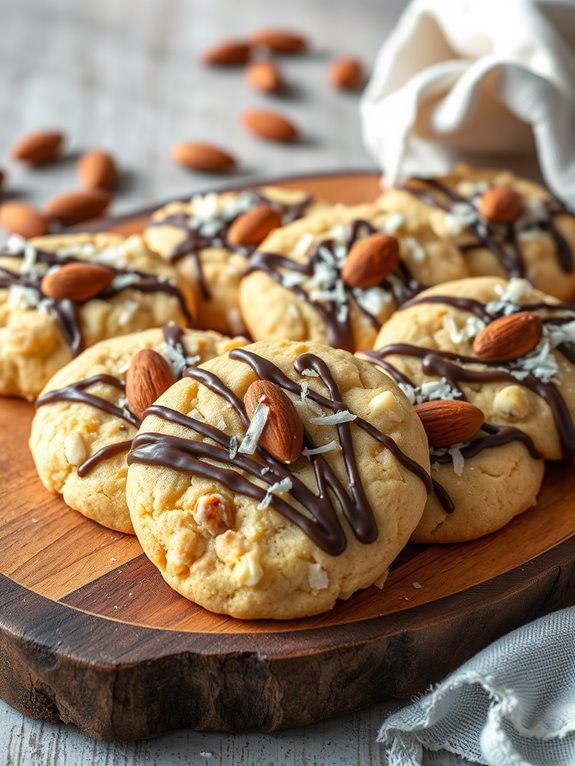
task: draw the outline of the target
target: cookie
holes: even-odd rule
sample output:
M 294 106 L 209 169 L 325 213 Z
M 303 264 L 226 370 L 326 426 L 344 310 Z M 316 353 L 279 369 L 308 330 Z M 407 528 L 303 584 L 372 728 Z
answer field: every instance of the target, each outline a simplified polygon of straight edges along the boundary
M 509 171 L 477 169 L 460 164 L 450 176 L 426 180 L 414 179 L 384 194 L 377 203 L 383 210 L 400 212 L 407 217 L 428 222 L 438 238 L 447 238 L 456 245 L 465 258 L 471 276 L 525 277 L 537 288 L 562 300 L 575 298 L 575 264 L 573 252 L 575 245 L 575 216 L 538 184 L 518 177 Z
M 472 438 L 432 449 L 433 476 L 446 490 L 456 508 L 450 517 L 449 503 L 438 503 L 442 490 L 430 502 L 414 539 L 453 542 L 492 531 L 532 505 L 543 473 L 542 459 L 572 461 L 575 456 L 575 309 L 533 289 L 526 280 L 482 277 L 449 283 L 424 291 L 395 314 L 380 330 L 371 360 L 394 377 L 415 404 L 431 400 L 468 401 L 480 409 L 486 422 Z
M 185 325 L 191 322 L 194 309 L 193 297 L 171 266 L 146 248 L 141 237 L 124 238 L 108 234 L 76 234 L 48 236 L 27 241 L 13 236 L 0 253 L 0 394 L 21 396 L 31 400 L 40 392 L 51 376 L 85 348 L 103 339 L 162 325 L 170 321 Z
M 230 339 L 213 332 L 183 330 L 176 325 L 169 325 L 155 329 L 102 341 L 86 350 L 54 375 L 36 402 L 37 409 L 32 426 L 30 446 L 40 479 L 48 490 L 62 495 L 68 506 L 109 528 L 127 533 L 134 533 L 124 495 L 127 471 L 126 457 L 140 423 L 140 407 L 152 402 L 142 402 L 138 390 L 133 391 L 127 379 L 139 360 L 144 360 L 145 370 L 140 363 L 136 373 L 145 394 L 160 372 L 162 387 L 180 378 L 185 368 L 208 360 L 244 343 L 240 338 Z
M 145 552 L 171 587 L 207 609 L 245 619 L 269 618 L 288 619 L 320 613 L 361 588 L 384 582 L 388 568 L 420 519 L 429 486 L 427 441 L 421 424 L 399 387 L 372 366 L 344 351 L 322 345 L 284 342 L 262 342 L 234 350 L 195 369 L 165 393 L 148 412 L 129 456 L 127 497 L 134 528 Z
M 247 265 L 247 259 L 258 243 L 231 243 L 227 238 L 232 224 L 258 206 L 269 205 L 278 215 L 276 225 L 284 224 L 300 218 L 322 205 L 304 192 L 276 187 L 265 187 L 239 192 L 210 193 L 193 197 L 187 202 L 173 202 L 156 211 L 143 234 L 150 248 L 174 264 L 180 275 L 192 286 L 198 308 L 196 325 L 201 328 L 239 334 L 246 331 L 239 309 L 238 294 L 240 278 Z
M 283 338 L 324 343 L 351 351 L 371 347 L 381 324 L 393 311 L 398 304 L 418 291 L 422 286 L 468 276 L 463 258 L 452 245 L 439 239 L 423 226 L 417 232 L 407 225 L 403 215 L 384 213 L 373 205 L 347 206 L 339 205 L 283 227 L 271 233 L 250 260 L 247 272 L 240 285 L 240 307 L 250 334 L 255 340 L 275 340 Z M 395 251 L 392 258 L 369 252 L 374 246 Z M 347 271 L 353 257 L 352 275 Z

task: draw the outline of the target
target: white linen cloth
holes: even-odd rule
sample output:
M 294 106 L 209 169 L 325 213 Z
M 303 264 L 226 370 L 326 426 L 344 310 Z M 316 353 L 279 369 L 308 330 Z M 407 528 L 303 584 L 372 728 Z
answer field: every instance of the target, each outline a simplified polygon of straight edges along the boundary
M 447 753 L 454 753 L 470 761 L 491 766 L 575 766 L 575 607 L 553 613 L 514 631 L 486 648 L 439 684 L 434 690 L 386 718 L 377 740 L 385 744 L 388 766 L 424 766 L 428 763 L 453 763 Z M 434 752 L 444 750 L 445 760 L 435 757 L 426 758 L 426 751 Z
M 537 164 L 549 188 L 564 201 L 575 205 L 575 0 L 413 0 L 380 50 L 370 82 L 360 103 L 364 143 L 384 171 L 386 185 L 412 175 L 429 176 L 447 173 L 456 160 L 511 168 L 528 175 L 537 176 Z

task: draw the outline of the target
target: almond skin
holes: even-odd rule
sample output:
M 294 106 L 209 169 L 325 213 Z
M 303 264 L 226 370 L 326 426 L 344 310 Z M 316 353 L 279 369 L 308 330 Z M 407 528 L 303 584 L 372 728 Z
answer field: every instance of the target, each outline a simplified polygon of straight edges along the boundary
M 131 410 L 138 418 L 142 420 L 145 409 L 155 402 L 157 398 L 169 388 L 175 382 L 175 377 L 171 367 L 161 355 L 152 349 L 143 349 L 135 354 L 126 374 L 126 396 Z
M 58 221 L 64 226 L 68 226 L 94 218 L 104 213 L 110 203 L 110 195 L 103 190 L 99 189 L 87 190 L 63 193 L 52 198 L 44 205 L 44 212 L 50 219 Z
M 293 404 L 281 388 L 272 382 L 264 380 L 256 380 L 248 388 L 244 397 L 244 402 L 247 415 L 251 419 L 257 406 L 261 402 L 267 405 L 269 409 L 267 421 L 259 441 L 260 446 L 267 450 L 274 457 L 282 462 L 289 463 L 293 462 L 299 457 L 303 444 L 303 424 Z
M 261 204 L 236 219 L 229 228 L 227 235 L 227 240 L 231 245 L 242 246 L 259 245 L 272 230 L 281 226 L 282 218 L 280 213 L 266 204 Z
M 206 143 L 186 141 L 177 144 L 172 147 L 171 153 L 171 157 L 174 162 L 187 168 L 204 172 L 213 173 L 224 173 L 235 167 L 236 162 L 232 155 L 216 146 Z
M 254 61 L 247 66 L 246 71 L 246 77 L 250 85 L 256 90 L 271 93 L 276 93 L 282 89 L 283 85 L 282 77 L 279 69 L 275 63 L 271 61 Z
M 212 66 L 236 66 L 245 64 L 249 59 L 251 51 L 251 45 L 245 41 L 237 40 L 226 40 L 211 47 L 203 54 L 202 59 L 203 63 Z
M 33 237 L 46 235 L 49 231 L 49 223 L 46 217 L 41 213 L 31 206 L 24 203 L 16 202 L 6 202 L 0 208 L 0 224 L 5 230 L 11 234 L 18 234 L 27 239 Z
M 249 38 L 252 45 L 265 47 L 276 53 L 287 54 L 299 54 L 305 52 L 308 46 L 304 36 L 294 31 L 280 28 L 265 28 L 254 31 Z
M 110 154 L 101 150 L 92 150 L 84 154 L 78 162 L 77 171 L 82 184 L 89 189 L 107 189 L 113 186 L 117 178 L 117 170 L 114 160 Z
M 523 201 L 521 196 L 515 189 L 508 185 L 498 185 L 492 187 L 484 192 L 478 204 L 478 210 L 481 216 L 493 223 L 510 223 L 517 219 L 521 213 L 523 208 Z
M 399 259 L 399 245 L 397 239 L 389 234 L 375 233 L 355 243 L 350 250 L 341 269 L 341 276 L 344 282 L 351 287 L 366 288 L 380 284 L 397 266 Z
M 434 447 L 445 447 L 469 440 L 479 431 L 484 421 L 483 412 L 476 406 L 466 401 L 450 400 L 428 401 L 414 406 L 414 408 L 423 424 L 430 445 Z
M 111 283 L 115 276 L 114 270 L 100 264 L 73 262 L 64 265 L 60 268 L 46 274 L 43 278 L 41 284 L 42 292 L 47 296 L 59 300 L 67 299 L 77 302 L 87 301 L 105 290 Z
M 293 122 L 278 112 L 269 110 L 245 110 L 241 116 L 242 123 L 248 130 L 259 137 L 270 141 L 281 142 L 294 142 L 298 137 L 299 131 Z
M 63 134 L 58 131 L 41 130 L 29 133 L 24 136 L 12 146 L 11 153 L 11 158 L 34 165 L 42 164 L 53 159 L 58 153 L 63 141 Z
M 540 317 L 530 312 L 520 312 L 496 319 L 479 332 L 473 343 L 473 352 L 479 359 L 487 361 L 505 361 L 520 358 L 535 349 L 542 337 L 543 325 Z
M 335 89 L 344 90 L 358 90 L 363 86 L 365 79 L 362 63 L 357 58 L 349 57 L 342 57 L 332 61 L 329 71 L 329 79 L 330 83 Z

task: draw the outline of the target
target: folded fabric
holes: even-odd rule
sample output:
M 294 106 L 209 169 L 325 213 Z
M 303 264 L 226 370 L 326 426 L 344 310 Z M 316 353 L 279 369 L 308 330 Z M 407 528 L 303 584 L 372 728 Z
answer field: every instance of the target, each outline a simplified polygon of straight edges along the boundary
M 550 190 L 567 202 L 575 205 L 575 153 L 572 146 L 575 115 L 575 2 L 569 0 L 413 0 L 382 48 L 361 104 L 362 127 L 365 144 L 385 172 L 386 184 L 413 175 L 436 176 L 447 172 L 457 160 L 481 163 L 491 162 L 533 175 L 538 165 Z
M 391 715 L 380 729 L 378 740 L 385 745 L 389 766 L 426 766 L 425 751 L 445 751 L 487 766 L 573 766 L 575 762 L 575 607 L 551 614 L 514 631 L 486 648 L 449 676 L 432 691 Z

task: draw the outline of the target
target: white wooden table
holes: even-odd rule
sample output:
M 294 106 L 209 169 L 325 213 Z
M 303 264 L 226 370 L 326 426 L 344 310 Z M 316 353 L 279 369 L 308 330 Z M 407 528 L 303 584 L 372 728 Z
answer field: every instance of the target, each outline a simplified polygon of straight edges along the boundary
M 327 66 L 333 55 L 356 54 L 370 67 L 381 42 L 405 5 L 405 0 L 291 0 L 281 4 L 267 0 L 102 0 L 90 3 L 67 0 L 4 0 L 2 6 L 2 44 L 0 48 L 0 167 L 8 172 L 2 199 L 15 198 L 41 206 L 51 195 L 78 187 L 74 166 L 80 152 L 91 147 L 111 149 L 122 167 L 122 178 L 112 211 L 119 213 L 223 183 L 221 178 L 188 172 L 169 161 L 170 145 L 184 139 L 213 141 L 229 148 L 242 162 L 233 181 L 334 169 L 371 167 L 371 162 L 361 142 L 356 95 L 334 92 L 327 84 Z M 0 764 L 15 766 L 123 766 L 127 764 L 240 764 L 244 766 L 384 764 L 382 749 L 375 742 L 378 727 L 389 707 L 385 705 L 303 729 L 272 734 L 231 735 L 215 733 L 175 732 L 157 740 L 134 743 L 95 743 L 66 725 L 49 725 L 27 719 L 0 701 Z M 289 26 L 307 33 L 314 46 L 310 55 L 280 61 L 290 87 L 288 96 L 272 98 L 251 92 L 240 70 L 213 70 L 198 64 L 198 57 L 211 43 L 267 25 Z M 25 131 L 45 127 L 63 127 L 68 137 L 66 152 L 58 162 L 32 170 L 8 161 L 9 147 Z M 301 126 L 305 138 L 294 147 L 263 143 L 245 132 L 238 120 L 242 109 L 261 105 L 284 110 Z

